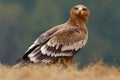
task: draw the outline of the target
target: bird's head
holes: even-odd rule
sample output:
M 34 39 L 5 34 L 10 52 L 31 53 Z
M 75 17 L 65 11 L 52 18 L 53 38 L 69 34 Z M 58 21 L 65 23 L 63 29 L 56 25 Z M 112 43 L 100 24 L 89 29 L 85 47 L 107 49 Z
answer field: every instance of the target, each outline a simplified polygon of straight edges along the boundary
M 77 5 L 72 8 L 70 13 L 70 17 L 80 19 L 87 21 L 88 21 L 89 15 L 90 17 L 90 12 L 86 6 L 82 5 Z

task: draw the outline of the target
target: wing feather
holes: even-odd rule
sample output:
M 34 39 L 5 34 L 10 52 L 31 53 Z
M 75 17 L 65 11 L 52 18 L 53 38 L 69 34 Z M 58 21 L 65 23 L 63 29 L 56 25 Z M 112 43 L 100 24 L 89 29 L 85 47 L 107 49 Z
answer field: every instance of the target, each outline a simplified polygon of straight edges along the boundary
M 38 62 L 41 61 L 46 62 L 44 61 L 49 62 L 55 60 L 62 57 L 70 57 L 74 55 L 85 45 L 85 41 L 87 41 L 87 35 L 86 37 L 85 33 L 81 32 L 81 30 L 80 29 L 76 27 L 70 28 L 71 27 L 67 28 L 67 27 L 65 28 L 54 28 L 50 30 L 45 33 L 44 33 L 39 37 L 38 38 L 30 48 L 28 49 L 27 54 L 26 54 L 30 61 L 34 62 Z M 31 53 L 28 53 L 29 52 Z
M 22 57 L 24 60 L 29 59 L 29 60 L 34 62 L 35 61 L 36 63 L 35 59 L 36 61 L 38 56 L 39 57 L 41 54 L 41 49 L 40 51 L 41 46 L 45 43 L 51 38 L 52 34 L 56 32 L 59 28 L 61 26 L 57 26 L 55 27 L 54 27 L 46 32 L 40 35 L 35 41 L 28 49 L 25 53 L 23 57 Z M 39 61 L 37 61 L 37 62 L 38 62 Z
M 68 57 L 73 56 L 76 52 L 80 50 L 85 44 L 83 44 L 85 40 L 86 41 L 87 40 L 87 36 L 86 36 L 77 28 L 72 28 L 74 29 L 68 29 L 58 32 L 52 36 L 52 38 L 42 46 L 41 47 L 41 51 L 43 55 L 45 55 L 53 57 L 65 57 L 63 56 Z M 76 29 L 77 29 L 77 33 L 76 30 Z

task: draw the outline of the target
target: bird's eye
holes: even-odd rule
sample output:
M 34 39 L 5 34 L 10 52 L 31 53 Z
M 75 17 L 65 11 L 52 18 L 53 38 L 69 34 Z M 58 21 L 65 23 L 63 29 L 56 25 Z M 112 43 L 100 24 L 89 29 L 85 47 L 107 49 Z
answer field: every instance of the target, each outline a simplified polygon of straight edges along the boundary
M 78 10 L 78 8 L 76 7 L 73 8 L 76 10 Z
M 81 9 L 84 10 L 84 11 L 88 9 L 86 8 Z

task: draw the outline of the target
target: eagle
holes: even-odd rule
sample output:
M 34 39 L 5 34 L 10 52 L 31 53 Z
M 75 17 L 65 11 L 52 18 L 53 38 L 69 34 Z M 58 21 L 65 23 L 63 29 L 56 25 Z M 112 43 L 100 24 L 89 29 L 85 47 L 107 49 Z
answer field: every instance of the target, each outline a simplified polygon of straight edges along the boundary
M 27 64 L 31 63 L 35 64 L 42 63 L 49 65 L 57 64 L 62 65 L 67 67 L 68 65 L 72 64 L 73 59 L 74 55 L 84 47 L 88 39 L 88 31 L 86 25 L 88 21 L 90 15 L 90 11 L 89 10 L 86 6 L 82 5 L 75 5 L 70 11 L 70 16 L 67 22 L 64 23 L 60 25 L 55 26 L 49 30 L 40 35 L 31 46 L 30 46 L 21 59 L 18 63 L 14 65 L 14 67 L 18 67 L 23 66 Z

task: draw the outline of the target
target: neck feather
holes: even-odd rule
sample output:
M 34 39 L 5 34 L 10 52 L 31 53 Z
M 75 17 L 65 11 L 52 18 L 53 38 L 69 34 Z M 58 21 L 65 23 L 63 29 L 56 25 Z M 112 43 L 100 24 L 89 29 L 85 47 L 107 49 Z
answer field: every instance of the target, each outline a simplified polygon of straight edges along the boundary
M 74 27 L 78 27 L 82 30 L 80 31 L 85 31 L 83 32 L 87 33 L 86 22 L 85 20 L 79 19 L 70 18 L 68 21 L 68 24 L 73 26 Z

